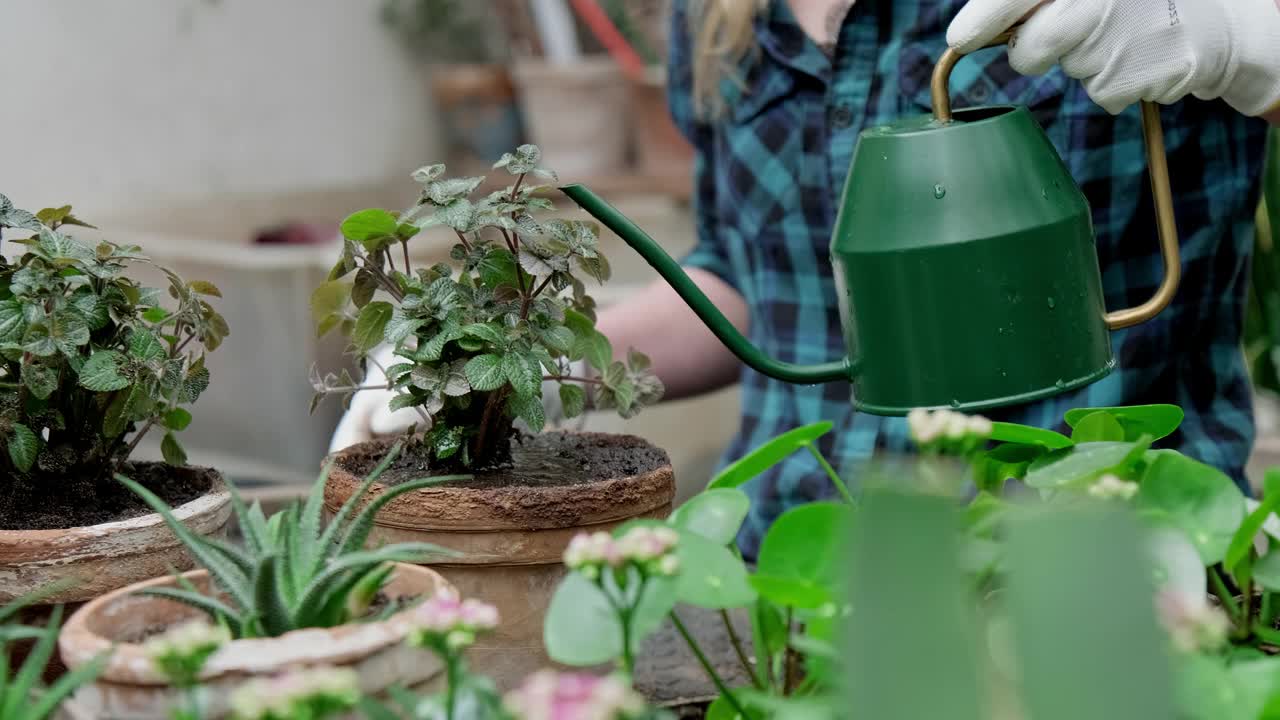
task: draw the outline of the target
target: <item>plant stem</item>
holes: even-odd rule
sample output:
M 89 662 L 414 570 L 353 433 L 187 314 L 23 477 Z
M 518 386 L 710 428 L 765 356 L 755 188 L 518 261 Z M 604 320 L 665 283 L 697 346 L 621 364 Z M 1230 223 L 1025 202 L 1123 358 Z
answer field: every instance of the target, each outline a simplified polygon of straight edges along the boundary
M 411 273 L 411 266 L 407 244 L 407 240 L 402 240 L 400 244 L 401 244 L 406 275 Z
M 720 615 L 733 648 L 743 669 L 751 679 L 754 686 L 761 691 L 765 688 L 747 657 L 738 634 L 734 628 L 732 620 L 727 610 L 721 609 Z
M 1233 596 L 1227 588 L 1221 576 L 1219 568 L 1216 566 L 1209 571 L 1209 577 L 1214 593 L 1218 596 L 1231 619 L 1238 625 L 1243 621 L 1240 615 L 1240 609 Z
M 1275 620 L 1272 605 L 1272 593 L 1263 591 L 1259 615 L 1259 623 L 1266 627 L 1272 628 Z
M 783 648 L 783 693 L 784 697 L 791 695 L 793 688 L 793 681 L 795 673 L 794 664 L 795 655 L 790 644 L 790 638 L 794 623 L 794 608 L 788 607 L 786 613 L 785 620 L 786 636 L 787 640 Z
M 471 252 L 472 248 L 462 232 L 456 229 L 454 231 L 463 247 L 468 253 Z M 402 241 L 404 247 L 406 266 L 408 263 L 408 259 L 407 242 Z
M 806 443 L 805 447 L 818 461 L 830 479 L 845 502 L 850 505 L 855 505 L 856 503 L 847 486 L 823 455 L 812 443 Z
M 150 418 L 144 425 L 135 435 L 127 447 L 121 461 L 127 460 L 132 454 L 143 438 L 156 423 L 158 418 Z
M 456 690 L 458 682 L 459 670 L 459 661 L 452 652 L 446 652 L 446 687 L 445 691 L 446 697 L 446 720 L 454 720 L 455 715 L 456 697 Z
M 753 717 L 744 707 L 716 671 L 673 609 L 669 614 L 670 619 L 693 653 L 717 689 L 737 713 L 743 718 L 749 720 Z
M 596 379 L 566 375 L 557 376 L 549 375 L 545 375 L 542 380 L 547 381 L 574 382 L 589 384 L 604 385 L 604 381 L 600 379 Z

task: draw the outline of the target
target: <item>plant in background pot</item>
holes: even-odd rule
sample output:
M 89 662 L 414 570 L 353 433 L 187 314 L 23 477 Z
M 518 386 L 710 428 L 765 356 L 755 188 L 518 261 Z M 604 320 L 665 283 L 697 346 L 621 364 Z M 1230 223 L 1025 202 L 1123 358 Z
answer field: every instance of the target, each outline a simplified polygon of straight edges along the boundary
M 229 711 L 227 691 L 248 676 L 272 676 L 292 666 L 331 665 L 356 671 L 362 690 L 376 693 L 397 682 L 412 686 L 431 680 L 442 668 L 403 646 L 415 601 L 456 591 L 436 573 L 413 564 L 428 556 L 449 556 L 448 550 L 427 543 L 397 543 L 370 550 L 363 549 L 378 511 L 401 494 L 460 478 L 451 476 L 410 481 L 382 493 L 359 508 L 367 491 L 399 454 L 396 445 L 324 527 L 322 522 L 324 475 L 319 478 L 307 499 L 267 518 L 257 503 L 247 507 L 232 487 L 232 503 L 244 537 L 243 548 L 189 532 L 157 496 L 123 475 L 118 479 L 160 513 L 204 569 L 131 585 L 88 603 L 71 618 L 61 634 L 60 647 L 65 662 L 74 669 L 110 646 L 116 649 L 99 679 L 79 692 L 81 703 L 109 717 L 163 718 L 197 679 L 205 689 L 204 717 L 222 717 Z M 156 650 L 143 643 L 150 634 L 175 628 L 195 618 L 216 622 L 232 638 L 208 657 L 194 677 L 173 670 L 186 665 L 154 662 Z
M 513 81 L 505 63 L 508 53 L 499 16 L 484 4 L 465 0 L 384 0 L 381 10 L 383 22 L 395 31 L 405 48 L 415 60 L 426 65 L 432 90 L 444 129 L 444 147 L 449 148 L 449 163 L 459 167 L 485 167 L 488 159 L 523 141 L 523 130 Z
M 138 247 L 107 242 L 85 245 L 67 233 L 69 226 L 84 225 L 67 206 L 31 213 L 17 209 L 0 194 L 0 227 L 7 228 L 5 241 L 24 246 L 20 257 L 0 260 L 0 445 L 0 473 L 6 488 L 0 503 L 0 601 L 70 578 L 47 602 L 77 602 L 174 568 L 190 568 L 190 559 L 161 519 L 111 478 L 114 471 L 125 470 L 177 508 L 174 512 L 197 534 L 219 534 L 230 514 L 229 501 L 218 472 L 189 466 L 177 435 L 192 419 L 188 410 L 210 383 L 203 357 L 228 335 L 225 322 L 208 301 L 218 288 L 201 281 L 186 282 L 168 270 L 168 302 L 161 291 L 139 285 L 126 274 L 131 264 L 148 262 Z M 164 463 L 135 462 L 129 457 L 145 434 L 163 430 Z M 15 230 L 30 231 L 30 237 L 13 237 Z
M 376 520 L 373 541 L 416 539 L 461 551 L 445 572 L 463 593 L 496 603 L 508 622 L 473 652 L 477 666 L 493 674 L 504 689 L 545 660 L 540 641 L 542 618 L 551 590 L 564 572 L 558 561 L 571 536 L 583 527 L 607 527 L 634 517 L 666 514 L 675 490 L 668 455 L 635 436 L 547 432 L 532 435 L 515 430 L 517 418 L 536 434 L 544 425 L 544 383 L 555 383 L 566 415 L 581 414 L 588 401 L 628 417 L 659 398 L 663 389 L 641 354 L 630 352 L 626 361 L 615 359 L 609 341 L 594 328 L 594 305 L 582 277 L 606 281 L 610 268 L 597 249 L 594 224 L 543 215 L 553 207 L 529 178 L 551 175 L 539 167 L 539 149 L 524 145 L 496 163 L 514 178 L 509 186 L 477 200 L 469 197 L 485 178 L 445 178 L 443 165 L 426 166 L 413 175 L 423 185 L 419 203 L 400 214 L 374 208 L 358 212 L 344 220 L 345 250 L 329 280 L 314 292 L 313 305 L 321 333 L 337 328 L 350 336 L 355 354 L 365 360 L 383 343 L 394 349 L 395 360 L 367 382 L 397 391 L 392 407 L 415 409 L 422 419 L 403 454 L 372 490 L 375 495 L 412 476 L 465 469 L 476 471 L 472 481 L 419 489 L 388 504 Z M 370 442 L 340 451 L 326 490 L 328 507 L 337 508 L 357 490 L 359 476 L 385 456 L 387 442 Z M 452 237 L 455 267 L 410 268 L 407 244 L 420 237 Z M 350 379 L 333 375 L 316 379 L 320 395 L 359 390 Z M 596 374 L 570 370 L 588 364 Z
M 64 675 L 51 685 L 46 686 L 40 681 L 43 672 L 56 650 L 56 642 L 63 610 L 61 605 L 53 607 L 43 628 L 20 624 L 17 620 L 23 610 L 44 601 L 60 588 L 54 585 L 15 599 L 0 606 L 0 720 L 42 720 L 52 717 L 67 697 L 81 685 L 92 680 L 108 659 L 105 653 L 93 658 L 73 673 Z M 23 662 L 14 662 L 13 643 L 35 641 Z

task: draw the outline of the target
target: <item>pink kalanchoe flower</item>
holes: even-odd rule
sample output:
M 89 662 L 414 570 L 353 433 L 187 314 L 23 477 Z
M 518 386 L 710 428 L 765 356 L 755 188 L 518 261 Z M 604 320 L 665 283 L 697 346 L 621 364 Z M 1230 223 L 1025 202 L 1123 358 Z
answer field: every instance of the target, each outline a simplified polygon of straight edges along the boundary
M 499 614 L 494 606 L 475 599 L 461 600 L 451 593 L 440 593 L 420 604 L 413 612 L 412 621 L 416 628 L 416 634 L 424 637 L 429 636 L 441 637 L 460 632 L 472 635 L 476 633 L 492 630 L 499 624 Z
M 543 670 L 527 678 L 523 685 L 505 697 L 506 708 L 519 720 L 625 720 L 643 713 L 645 709 L 644 700 L 621 679 L 615 676 L 599 677 L 584 673 L 559 673 Z

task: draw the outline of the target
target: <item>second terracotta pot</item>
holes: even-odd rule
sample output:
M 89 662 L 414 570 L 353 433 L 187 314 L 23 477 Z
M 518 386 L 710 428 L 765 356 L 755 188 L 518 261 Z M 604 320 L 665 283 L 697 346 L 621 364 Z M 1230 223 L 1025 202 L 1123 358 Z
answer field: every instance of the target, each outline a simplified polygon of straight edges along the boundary
M 573 435 L 579 443 L 622 444 L 662 460 L 637 464 L 635 473 L 600 481 L 476 487 L 434 487 L 411 492 L 394 500 L 380 512 L 368 543 L 429 542 L 460 552 L 462 556 L 432 565 L 466 597 L 474 597 L 496 605 L 502 618 L 498 631 L 484 638 L 468 653 L 473 669 L 493 678 L 501 690 L 514 688 L 525 675 L 552 664 L 543 647 L 543 623 L 551 597 L 566 572 L 561 557 L 571 538 L 581 532 L 608 531 L 634 518 L 666 518 L 670 512 L 675 490 L 674 475 L 667 455 L 638 437 L 585 433 Z M 375 441 L 356 445 L 339 453 L 326 485 L 325 504 L 331 513 L 341 506 L 362 483 L 362 475 L 348 471 L 386 454 L 387 442 Z M 375 483 L 368 496 L 374 497 L 385 488 Z

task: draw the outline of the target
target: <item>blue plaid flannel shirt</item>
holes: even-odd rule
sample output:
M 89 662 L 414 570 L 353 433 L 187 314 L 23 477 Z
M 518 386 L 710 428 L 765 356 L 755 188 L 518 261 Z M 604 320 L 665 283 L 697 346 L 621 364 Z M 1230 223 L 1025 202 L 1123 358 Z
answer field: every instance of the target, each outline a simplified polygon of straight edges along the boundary
M 965 0 L 859 0 L 846 18 L 831 57 L 806 37 L 783 0 L 776 0 L 755 22 L 760 51 L 744 68 L 745 89 L 726 83 L 727 113 L 709 124 L 696 119 L 691 94 L 690 38 L 684 2 L 677 0 L 672 17 L 669 100 L 674 119 L 696 148 L 695 193 L 697 244 L 684 264 L 713 272 L 739 291 L 750 308 L 750 339 L 779 360 L 813 364 L 844 354 L 828 245 L 853 149 L 860 129 L 931 109 L 929 83 L 934 64 L 945 48 L 945 29 Z M 989 413 L 995 419 L 1061 429 L 1063 412 L 1073 407 L 1175 402 L 1188 412 L 1181 430 L 1162 443 L 1224 470 L 1241 484 L 1253 441 L 1251 386 L 1239 345 L 1266 128 L 1263 122 L 1240 117 L 1224 104 L 1190 99 L 1162 111 L 1182 245 L 1183 284 L 1172 306 L 1151 322 L 1112 334 L 1118 368 L 1107 378 L 1087 388 L 1035 404 Z M 1133 307 L 1149 298 L 1162 274 L 1137 107 L 1114 118 L 1091 102 L 1082 87 L 1056 69 L 1042 77 L 1024 77 L 1010 69 L 1003 49 L 989 49 L 963 60 L 952 75 L 955 106 L 1013 103 L 1030 106 L 1091 203 L 1107 308 Z M 853 412 L 847 385 L 792 386 L 743 368 L 741 427 L 723 456 L 726 463 L 794 426 L 832 420 L 836 429 L 821 440 L 821 451 L 856 484 L 856 465 L 877 450 L 910 452 L 905 422 Z M 740 541 L 745 553 L 753 555 L 768 524 L 789 507 L 833 495 L 831 485 L 809 453 L 798 453 L 746 487 L 754 502 Z

